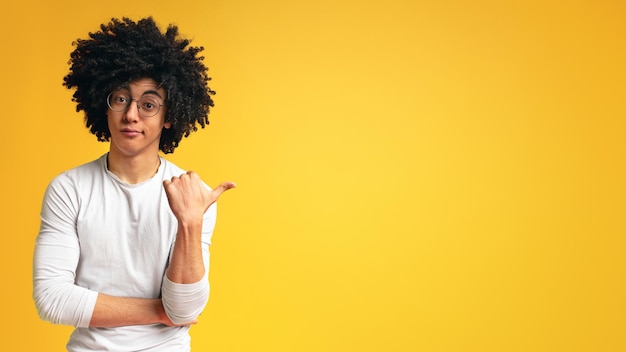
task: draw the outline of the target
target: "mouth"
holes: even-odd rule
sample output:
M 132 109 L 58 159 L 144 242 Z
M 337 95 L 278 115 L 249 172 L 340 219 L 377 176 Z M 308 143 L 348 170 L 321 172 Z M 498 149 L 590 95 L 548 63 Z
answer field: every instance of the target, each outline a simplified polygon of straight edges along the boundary
M 125 128 L 121 130 L 122 135 L 129 136 L 129 137 L 134 136 L 136 136 L 142 134 L 142 132 L 133 129 L 127 128 Z

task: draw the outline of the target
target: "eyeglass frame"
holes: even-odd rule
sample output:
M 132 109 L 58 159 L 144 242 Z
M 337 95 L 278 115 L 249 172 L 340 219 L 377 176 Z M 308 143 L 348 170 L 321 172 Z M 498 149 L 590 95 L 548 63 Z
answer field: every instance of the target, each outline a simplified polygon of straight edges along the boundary
M 143 118 L 150 118 L 155 116 L 159 113 L 162 106 L 165 106 L 165 104 L 157 104 L 158 108 L 156 112 L 152 115 L 146 116 L 142 116 L 140 104 L 139 103 L 144 96 L 143 96 L 139 99 L 133 99 L 133 98 L 129 96 L 129 101 L 125 109 L 123 110 L 115 110 L 111 105 L 110 100 L 111 96 L 117 91 L 112 91 L 112 92 L 108 94 L 106 100 L 108 108 L 112 111 L 117 112 L 127 112 L 130 107 L 133 101 L 137 102 L 136 107 L 137 105 L 138 115 Z

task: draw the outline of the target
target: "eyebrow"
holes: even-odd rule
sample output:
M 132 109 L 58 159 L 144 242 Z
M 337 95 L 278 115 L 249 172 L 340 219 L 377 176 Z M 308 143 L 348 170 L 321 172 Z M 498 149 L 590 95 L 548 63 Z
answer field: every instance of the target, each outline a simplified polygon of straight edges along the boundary
M 144 92 L 143 91 L 142 96 L 144 96 L 150 94 L 155 95 L 162 99 L 164 98 L 157 92 L 159 91 L 153 90 L 149 90 Z
M 155 95 L 163 100 L 164 99 L 159 93 L 157 90 L 148 90 L 144 92 L 143 92 L 141 96 L 150 95 Z M 124 90 L 130 94 L 131 92 L 128 86 L 122 86 L 118 88 L 117 87 L 116 91 Z

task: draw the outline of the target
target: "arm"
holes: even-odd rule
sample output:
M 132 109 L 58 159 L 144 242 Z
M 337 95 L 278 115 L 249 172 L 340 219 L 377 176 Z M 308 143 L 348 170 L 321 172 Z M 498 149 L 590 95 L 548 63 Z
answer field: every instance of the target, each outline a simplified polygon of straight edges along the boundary
M 65 175 L 60 175 L 51 182 L 45 193 L 41 211 L 41 223 L 39 233 L 36 240 L 33 261 L 33 298 L 39 315 L 42 319 L 53 323 L 83 327 L 88 327 L 97 298 L 97 292 L 92 291 L 74 284 L 80 253 L 80 247 L 76 232 L 75 223 L 78 206 L 78 200 L 70 179 Z
M 115 297 L 103 294 L 75 285 L 76 271 L 80 256 L 80 246 L 76 230 L 76 220 L 79 201 L 73 184 L 67 176 L 62 175 L 51 183 L 46 191 L 41 212 L 41 227 L 36 241 L 33 264 L 33 297 L 38 313 L 42 319 L 53 323 L 81 327 L 107 327 L 140 324 L 162 323 L 168 325 L 173 325 L 165 313 L 161 299 L 148 299 Z
M 91 327 L 114 327 L 128 325 L 140 325 L 158 323 L 173 326 L 171 321 L 166 315 L 162 304 L 161 299 L 149 299 L 137 298 L 117 297 L 99 293 L 89 325 Z
M 209 288 L 208 279 L 208 271 L 209 259 L 208 244 L 215 220 L 215 206 L 212 206 L 223 192 L 236 186 L 231 182 L 225 182 L 221 184 L 214 190 L 209 189 L 201 180 L 197 174 L 191 171 L 163 182 L 170 207 L 178 222 L 178 230 L 169 265 L 166 272 L 162 289 L 163 303 L 168 316 L 174 323 L 181 324 L 195 320 L 204 308 L 208 299 Z M 203 225 L 208 228 L 203 241 Z M 211 224 L 204 223 L 206 215 Z

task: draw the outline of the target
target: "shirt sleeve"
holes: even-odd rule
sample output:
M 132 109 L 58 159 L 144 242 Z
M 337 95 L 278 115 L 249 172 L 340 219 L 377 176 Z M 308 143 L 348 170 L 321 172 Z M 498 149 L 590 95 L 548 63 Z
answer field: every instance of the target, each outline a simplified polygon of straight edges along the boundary
M 172 322 L 176 324 L 182 324 L 190 322 L 196 319 L 203 311 L 208 301 L 210 289 L 210 285 L 208 279 L 210 263 L 210 253 L 209 249 L 216 220 L 216 213 L 217 203 L 213 203 L 206 212 L 203 219 L 202 249 L 205 272 L 204 277 L 197 282 L 189 284 L 174 283 L 164 275 L 162 289 L 162 300 L 165 311 Z
M 78 327 L 88 327 L 97 298 L 97 292 L 75 285 L 76 270 L 80 254 L 80 248 L 76 228 L 76 220 L 79 201 L 71 180 L 67 175 L 63 174 L 52 180 L 45 193 L 40 215 L 41 221 L 39 233 L 36 240 L 33 261 L 33 298 L 39 315 L 42 319 L 55 324 L 71 325 Z

